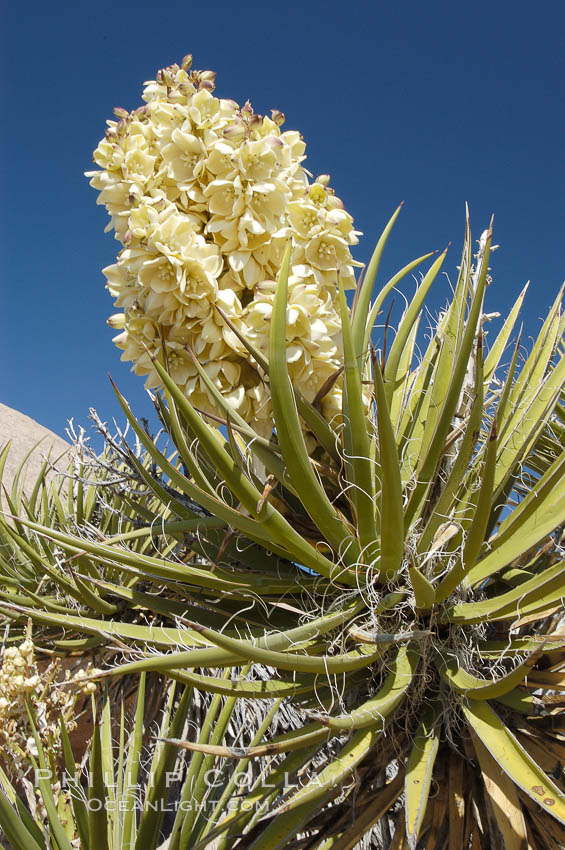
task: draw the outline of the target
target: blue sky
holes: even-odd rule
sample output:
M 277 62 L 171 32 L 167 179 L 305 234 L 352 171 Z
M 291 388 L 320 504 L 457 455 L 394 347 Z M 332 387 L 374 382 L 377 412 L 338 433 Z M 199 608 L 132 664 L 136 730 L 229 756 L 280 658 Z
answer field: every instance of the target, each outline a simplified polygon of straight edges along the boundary
M 106 216 L 83 174 L 114 106 L 138 107 L 142 82 L 190 51 L 196 68 L 217 70 L 216 94 L 243 103 L 248 97 L 258 113 L 277 107 L 287 113 L 286 129 L 299 129 L 306 139 L 309 171 L 332 174 L 332 184 L 364 234 L 355 257 L 365 262 L 385 222 L 401 199 L 406 202 L 383 262 L 383 276 L 424 252 L 453 243 L 445 269 L 456 275 L 467 200 L 476 238 L 495 212 L 495 242 L 502 246 L 493 259 L 494 283 L 489 292 L 488 310 L 503 310 L 511 304 L 527 280 L 532 280 L 524 316 L 527 332 L 534 333 L 565 275 L 563 142 L 565 128 L 563 54 L 565 7 L 562 2 L 396 2 L 247 2 L 188 3 L 169 0 L 160 12 L 156 2 L 38 3 L 12 4 L 4 6 L 1 165 L 2 375 L 0 401 L 20 410 L 62 435 L 68 418 L 85 425 L 91 405 L 107 420 L 119 412 L 106 373 L 111 373 L 139 416 L 151 412 L 141 381 L 120 361 L 104 319 L 114 311 L 100 269 L 114 261 L 119 245 L 104 229 Z M 439 280 L 431 306 L 437 308 L 447 298 L 448 284 Z

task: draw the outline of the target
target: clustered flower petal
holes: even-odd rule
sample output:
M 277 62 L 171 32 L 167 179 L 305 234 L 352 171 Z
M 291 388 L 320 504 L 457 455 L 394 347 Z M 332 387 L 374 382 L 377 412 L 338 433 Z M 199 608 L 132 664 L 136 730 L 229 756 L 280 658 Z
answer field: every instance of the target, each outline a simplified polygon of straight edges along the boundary
M 274 285 L 288 240 L 292 246 L 287 318 L 287 362 L 293 383 L 311 401 L 329 376 L 340 368 L 343 359 L 337 295 L 338 276 L 349 289 L 355 285 L 354 266 L 349 247 L 358 241 L 352 218 L 329 187 L 327 174 L 311 184 L 303 166 L 305 144 L 297 131 L 280 131 L 285 115 L 274 109 L 271 117 L 255 114 L 251 106 L 213 96 L 215 73 L 190 70 L 190 58 L 158 72 L 155 79 L 144 84 L 144 105 L 130 113 L 118 108 L 92 158 L 102 171 L 87 172 L 111 218 L 109 226 L 123 246 L 116 263 L 103 270 L 116 307 L 124 311 L 109 318 L 109 325 L 121 331 L 113 340 L 136 373 L 147 375 L 146 387 L 160 386 L 151 360 L 165 344 L 168 365 L 174 379 L 194 405 L 210 412 L 217 412 L 187 350 L 192 349 L 219 390 L 254 427 L 267 434 L 272 427 L 268 389 L 233 327 L 263 352 L 267 352 Z M 329 412 L 337 409 L 338 382 L 325 400 Z
M 60 665 L 57 660 L 40 668 L 31 634 L 32 627 L 28 626 L 26 637 L 19 645 L 11 645 L 3 649 L 0 659 L 0 762 L 11 778 L 21 780 L 32 768 L 31 756 L 37 757 L 37 745 L 29 720 L 29 714 L 33 717 L 37 734 L 42 745 L 55 761 L 62 753 L 62 745 L 60 719 L 64 720 L 68 732 L 76 728 L 76 703 L 79 695 L 94 692 L 97 686 L 89 680 L 83 681 L 93 670 L 81 670 L 73 676 L 68 668 L 62 677 Z M 63 680 L 67 686 L 60 686 Z

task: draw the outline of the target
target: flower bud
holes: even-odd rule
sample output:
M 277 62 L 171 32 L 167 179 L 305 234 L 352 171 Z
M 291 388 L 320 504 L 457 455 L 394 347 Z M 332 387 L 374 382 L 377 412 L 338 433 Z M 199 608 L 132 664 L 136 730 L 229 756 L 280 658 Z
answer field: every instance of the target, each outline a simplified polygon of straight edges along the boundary
M 32 641 L 27 638 L 18 648 L 20 655 L 25 657 L 33 654 L 34 647 Z
M 283 125 L 285 121 L 285 114 L 281 111 L 277 109 L 271 109 L 271 116 L 274 123 L 279 127 Z
M 344 209 L 343 201 L 337 197 L 332 189 L 328 188 L 327 208 L 331 210 L 334 209 Z
M 127 110 L 125 108 L 119 107 L 115 107 L 113 110 L 114 115 L 118 118 L 121 119 L 127 119 L 129 114 Z
M 322 174 L 317 177 L 315 182 L 320 184 L 323 186 L 328 186 L 330 181 L 330 175 L 326 174 Z
M 241 121 L 235 121 L 223 130 L 223 136 L 228 139 L 235 141 L 241 139 L 245 136 L 245 127 Z
M 183 57 L 181 64 L 181 66 L 184 71 L 188 71 L 191 67 L 193 59 L 193 58 L 192 54 L 188 54 Z
M 126 317 L 124 313 L 116 313 L 107 318 L 106 322 L 111 328 L 115 329 L 120 330 L 124 328 L 126 323 Z

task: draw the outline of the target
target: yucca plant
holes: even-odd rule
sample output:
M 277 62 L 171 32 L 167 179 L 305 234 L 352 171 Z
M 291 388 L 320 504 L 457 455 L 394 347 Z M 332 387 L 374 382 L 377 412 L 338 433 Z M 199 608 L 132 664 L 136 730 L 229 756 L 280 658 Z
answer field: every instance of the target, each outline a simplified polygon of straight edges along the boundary
M 296 131 L 280 132 L 285 115 L 274 109 L 270 118 L 213 96 L 214 72 L 192 70 L 189 55 L 145 84 L 143 106 L 130 113 L 119 107 L 93 157 L 102 170 L 90 174 L 124 250 L 104 272 L 119 312 L 108 319 L 123 355 L 148 382 L 164 434 L 154 438 L 116 391 L 136 444 L 97 421 L 108 446 L 101 457 L 89 453 L 80 437 L 70 476 L 55 484 L 42 475 L 28 498 L 16 479 L 4 502 L 7 517 L 0 522 L 0 612 L 5 621 L 0 713 L 17 735 L 1 738 L 0 823 L 13 849 L 44 848 L 230 848 L 427 848 L 565 848 L 563 704 L 565 637 L 562 626 L 565 434 L 562 291 L 528 354 L 512 336 L 525 293 L 521 294 L 492 344 L 485 345 L 484 295 L 490 276 L 491 229 L 482 234 L 475 258 L 468 221 L 454 295 L 422 346 L 419 324 L 426 297 L 446 257 L 435 257 L 392 334 L 388 317 L 380 339 L 375 326 L 399 282 L 433 255 L 411 261 L 373 295 L 380 259 L 398 210 L 385 229 L 363 278 L 355 285 L 353 221 L 323 175 L 312 183 L 302 166 L 305 144 Z M 51 709 L 78 687 L 94 692 L 93 710 L 51 729 Z M 43 651 L 50 660 L 42 681 L 31 659 Z M 69 673 L 58 677 L 52 658 L 62 656 Z M 343 289 L 357 286 L 351 309 Z
M 525 293 L 521 294 L 486 353 L 483 308 L 492 232 L 483 233 L 475 259 L 468 222 L 455 292 L 420 354 L 417 329 L 425 297 L 443 265 L 444 253 L 433 261 L 398 324 L 393 342 L 376 339 L 373 327 L 389 293 L 416 264 L 410 263 L 371 298 L 380 258 L 397 212 L 380 239 L 351 309 L 340 291 L 344 363 L 311 404 L 289 379 L 286 352 L 288 250 L 276 285 L 267 356 L 240 335 L 272 400 L 273 431 L 270 437 L 259 435 L 220 392 L 196 357 L 193 364 L 217 406 L 216 416 L 200 414 L 169 374 L 166 349 L 153 362 L 164 388 L 154 401 L 174 450 L 161 449 L 116 393 L 144 456 L 121 442 L 119 473 L 133 483 L 127 492 L 86 483 L 83 469 L 65 508 L 50 510 L 55 491 L 22 503 L 27 515 L 4 527 L 2 611 L 16 631 L 31 617 L 39 646 L 69 651 L 68 639 L 104 647 L 95 679 L 118 680 L 154 673 L 185 686 L 184 694 L 203 695 L 208 714 L 192 729 L 184 728 L 187 696 L 171 700 L 158 739 L 187 764 L 169 830 L 142 832 L 143 820 L 128 820 L 128 836 L 108 817 L 80 832 L 81 848 L 154 847 L 165 837 L 171 850 L 207 848 L 333 848 L 557 848 L 565 846 L 564 739 L 565 633 L 561 629 L 565 588 L 562 537 L 565 509 L 564 323 L 560 292 L 527 356 L 515 341 L 508 365 L 503 362 Z M 66 846 L 53 830 L 40 837 L 24 804 L 8 789 L 0 820 L 14 847 L 27 847 L 24 830 L 34 834 L 37 846 Z M 319 411 L 323 392 L 342 385 L 342 413 L 329 422 Z M 291 728 L 281 733 L 272 725 L 286 706 Z M 91 759 L 101 759 L 95 732 Z

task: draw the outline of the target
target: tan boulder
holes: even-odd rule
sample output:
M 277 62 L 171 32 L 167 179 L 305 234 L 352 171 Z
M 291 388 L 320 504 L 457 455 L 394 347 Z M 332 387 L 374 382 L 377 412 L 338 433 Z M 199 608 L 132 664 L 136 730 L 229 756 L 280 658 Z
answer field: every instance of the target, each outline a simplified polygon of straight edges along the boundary
M 62 456 L 70 450 L 70 444 L 65 440 L 38 423 L 28 416 L 18 411 L 0 403 L 0 451 L 9 441 L 11 444 L 4 469 L 3 484 L 9 489 L 20 465 L 30 450 L 31 454 L 25 463 L 24 492 L 29 495 L 38 477 L 45 458 L 49 456 L 50 461 L 62 469 L 66 468 L 65 460 Z

